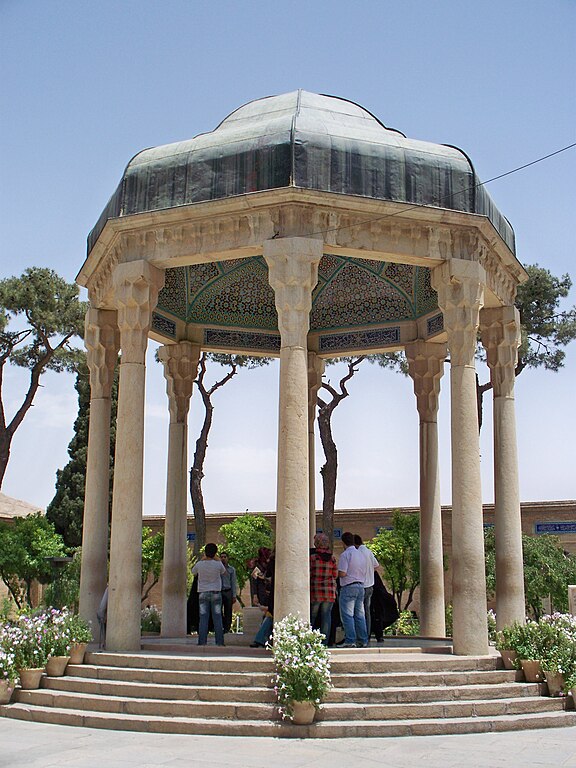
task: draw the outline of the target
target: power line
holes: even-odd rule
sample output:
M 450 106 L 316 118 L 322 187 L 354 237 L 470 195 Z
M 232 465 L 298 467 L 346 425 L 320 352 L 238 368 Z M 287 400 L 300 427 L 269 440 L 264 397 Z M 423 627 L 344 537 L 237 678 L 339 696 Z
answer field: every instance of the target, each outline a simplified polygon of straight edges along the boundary
M 438 201 L 438 206 L 434 206 L 427 204 L 413 204 L 403 210 L 365 219 L 361 222 L 334 227 L 309 233 L 310 236 L 332 232 L 339 231 L 343 229 L 356 227 L 397 216 L 402 215 L 408 211 L 423 208 L 435 208 L 459 195 L 464 194 L 480 187 L 518 172 L 541 162 L 575 147 L 575 142 L 522 165 L 493 177 L 487 180 L 473 185 L 457 192 L 448 195 Z

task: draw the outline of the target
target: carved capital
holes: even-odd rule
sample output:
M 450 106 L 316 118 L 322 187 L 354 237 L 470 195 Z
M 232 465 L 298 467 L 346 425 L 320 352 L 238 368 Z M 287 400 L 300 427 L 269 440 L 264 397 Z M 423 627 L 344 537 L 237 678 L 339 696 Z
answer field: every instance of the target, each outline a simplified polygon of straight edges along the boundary
M 121 336 L 122 362 L 144 363 L 148 335 L 153 310 L 157 304 L 158 294 L 164 283 L 164 270 L 159 270 L 145 261 L 135 261 L 117 265 L 113 273 L 113 281 L 115 302 L 118 312 L 118 324 Z
M 188 414 L 190 399 L 192 395 L 193 383 L 196 377 L 200 352 L 200 345 L 187 341 L 182 341 L 176 344 L 161 346 L 158 351 L 158 357 L 163 364 L 164 372 L 167 384 L 167 390 L 171 423 L 184 423 Z
M 490 369 L 491 379 L 495 397 L 512 397 L 514 388 L 515 372 L 518 356 L 518 347 L 520 343 L 520 319 L 518 309 L 514 306 L 507 306 L 495 308 L 483 309 L 480 314 L 481 332 L 482 343 L 486 350 L 487 362 Z
M 89 308 L 86 313 L 84 342 L 87 350 L 87 363 L 90 375 L 91 399 L 97 399 L 110 398 L 114 375 L 120 344 L 120 337 L 117 322 L 117 316 L 115 311 L 103 310 Z
M 479 324 L 479 313 L 484 301 L 485 271 L 476 261 L 449 260 L 432 271 L 432 285 L 438 295 L 438 303 L 444 318 L 444 328 L 447 334 L 452 366 L 474 366 L 477 332 Z
M 443 374 L 444 362 L 447 355 L 446 345 L 418 340 L 405 345 L 405 353 L 408 361 L 409 373 L 413 380 L 418 412 L 422 422 L 435 422 L 437 418 L 438 402 L 440 387 L 440 381 Z
M 308 351 L 308 386 L 309 398 L 308 402 L 309 412 L 309 419 L 311 423 L 315 417 L 317 402 L 317 395 L 322 383 L 322 378 L 325 368 L 325 361 L 314 352 Z
M 276 240 L 269 240 L 264 243 L 264 255 L 269 271 L 269 282 L 274 291 L 282 347 L 306 347 L 306 339 L 309 329 L 309 319 L 312 302 L 312 291 L 318 281 L 318 265 L 323 253 L 323 241 L 309 238 L 285 238 Z

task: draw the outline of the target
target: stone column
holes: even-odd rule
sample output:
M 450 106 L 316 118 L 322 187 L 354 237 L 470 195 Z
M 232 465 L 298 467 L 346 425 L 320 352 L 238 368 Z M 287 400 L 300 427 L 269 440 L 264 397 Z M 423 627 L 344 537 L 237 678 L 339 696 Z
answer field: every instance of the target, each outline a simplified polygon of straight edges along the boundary
M 276 538 L 275 619 L 280 619 L 289 614 L 295 614 L 307 619 L 309 615 L 309 488 L 308 441 L 308 361 L 307 338 L 313 289 L 317 282 L 318 265 L 323 253 L 323 241 L 306 238 L 285 238 L 264 241 L 264 255 L 269 271 L 269 281 L 274 291 L 281 341 L 280 362 L 278 471 Z
M 432 284 L 438 295 L 439 306 L 442 310 L 450 355 L 452 474 L 452 558 L 453 580 L 453 631 L 454 653 L 461 655 L 483 655 L 488 653 L 483 525 L 478 418 L 477 414 L 475 357 L 480 308 L 483 304 L 486 276 L 484 270 L 477 262 L 453 259 L 434 269 L 432 273 Z
M 499 629 L 516 621 L 524 623 L 525 613 L 522 538 L 518 470 L 514 390 L 517 351 L 520 341 L 520 322 L 518 310 L 513 306 L 483 309 L 480 314 L 482 341 L 485 348 L 493 389 L 494 472 L 495 502 L 496 597 L 496 609 L 497 625 Z
M 187 558 L 187 441 L 188 434 L 187 421 L 190 401 L 200 353 L 200 346 L 187 341 L 182 341 L 177 344 L 161 346 L 157 354 L 163 364 L 166 381 L 170 416 L 168 454 L 165 531 L 162 585 L 162 637 L 186 637 L 186 612 L 187 594 L 186 590 Z
M 87 353 L 91 392 L 82 541 L 82 560 L 80 582 L 79 610 L 82 617 L 91 622 L 93 631 L 97 632 L 97 610 L 107 585 L 108 575 L 108 544 L 110 477 L 110 438 L 111 394 L 119 347 L 119 337 L 116 312 L 89 308 L 86 314 L 84 339 Z
M 164 273 L 143 260 L 118 265 L 114 271 L 113 278 L 122 352 L 120 370 L 113 494 L 107 634 L 107 649 L 118 652 L 140 650 L 142 501 L 145 386 L 145 356 L 152 313 L 164 280 Z
M 440 381 L 447 352 L 445 345 L 419 340 L 406 345 L 405 350 L 409 367 L 409 374 L 413 380 L 419 416 L 420 460 L 420 626 L 422 635 L 430 637 L 445 637 L 445 620 L 443 549 L 438 456 L 438 439 L 437 418 Z
M 322 383 L 322 378 L 325 367 L 325 361 L 314 352 L 308 351 L 308 441 L 309 463 L 309 514 L 310 536 L 310 546 L 313 546 L 314 537 L 316 533 L 316 506 L 315 483 L 316 478 L 315 469 L 315 426 L 317 403 L 317 395 Z

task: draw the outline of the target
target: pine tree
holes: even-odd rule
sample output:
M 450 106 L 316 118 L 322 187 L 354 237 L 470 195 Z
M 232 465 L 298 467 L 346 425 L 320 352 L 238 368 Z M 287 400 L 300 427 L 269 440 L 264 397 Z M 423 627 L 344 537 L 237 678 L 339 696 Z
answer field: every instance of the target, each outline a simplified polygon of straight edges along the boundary
M 78 394 L 78 413 L 74 426 L 74 435 L 68 446 L 68 452 L 70 459 L 63 469 L 57 471 L 56 494 L 48 506 L 46 514 L 47 518 L 54 523 L 57 532 L 62 535 L 67 546 L 78 547 L 82 542 L 82 527 L 84 503 L 90 404 L 90 387 L 88 366 L 84 363 L 80 366 L 76 379 L 75 387 Z M 112 484 L 115 438 L 115 426 L 117 402 L 117 377 L 115 377 L 112 393 L 112 403 L 110 461 L 110 495 Z

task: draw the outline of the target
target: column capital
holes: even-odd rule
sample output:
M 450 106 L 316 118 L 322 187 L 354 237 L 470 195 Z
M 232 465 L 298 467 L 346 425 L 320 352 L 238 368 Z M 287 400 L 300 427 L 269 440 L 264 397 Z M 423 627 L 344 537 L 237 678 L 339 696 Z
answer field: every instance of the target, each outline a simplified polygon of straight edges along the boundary
M 484 302 L 484 289 L 486 282 L 486 273 L 483 267 L 476 262 L 457 259 L 452 259 L 433 269 L 431 274 L 432 284 L 438 295 L 438 303 L 444 318 L 444 328 L 447 333 L 452 366 L 473 366 L 480 310 Z
M 150 328 L 152 312 L 157 302 L 159 292 L 164 284 L 164 270 L 159 269 L 145 261 L 135 261 L 121 264 L 115 268 L 112 278 L 115 302 L 118 310 L 118 325 L 121 333 L 122 363 L 144 363 L 148 333 Z
M 306 347 L 306 339 L 309 328 L 309 318 L 312 302 L 312 292 L 318 280 L 318 266 L 323 254 L 323 240 L 293 237 L 263 241 L 263 254 L 269 269 L 269 281 L 274 291 L 282 347 Z
M 440 387 L 440 380 L 443 374 L 444 362 L 447 355 L 446 345 L 418 340 L 405 345 L 405 353 L 407 358 L 409 374 L 413 380 L 418 410 L 421 422 L 431 423 L 437 421 L 438 402 Z
M 167 385 L 167 392 L 169 403 L 170 423 L 184 423 L 188 414 L 190 399 L 192 395 L 193 383 L 197 373 L 198 363 L 201 351 L 199 344 L 186 341 L 181 341 L 176 344 L 161 346 L 158 350 L 158 358 L 162 362 Z
M 515 370 L 518 358 L 518 349 L 521 339 L 519 310 L 514 305 L 482 309 L 480 316 L 481 333 L 482 343 L 485 349 L 495 397 L 513 397 L 515 377 Z
M 91 307 L 86 311 L 84 341 L 87 352 L 87 363 L 90 375 L 91 399 L 110 399 L 114 375 L 114 371 L 117 361 L 120 344 L 120 338 L 117 321 L 117 312 L 109 310 L 99 310 Z

